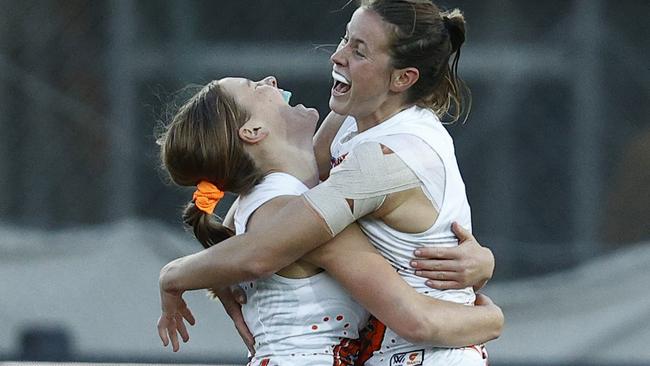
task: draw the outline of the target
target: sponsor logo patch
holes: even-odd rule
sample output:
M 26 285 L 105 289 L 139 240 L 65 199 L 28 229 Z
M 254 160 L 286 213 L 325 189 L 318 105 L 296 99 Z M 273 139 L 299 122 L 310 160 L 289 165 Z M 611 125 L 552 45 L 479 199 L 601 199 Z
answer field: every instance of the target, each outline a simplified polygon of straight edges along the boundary
M 424 350 L 414 350 L 416 351 L 411 351 L 392 355 L 390 361 L 390 366 L 420 366 L 423 364 L 424 354 Z

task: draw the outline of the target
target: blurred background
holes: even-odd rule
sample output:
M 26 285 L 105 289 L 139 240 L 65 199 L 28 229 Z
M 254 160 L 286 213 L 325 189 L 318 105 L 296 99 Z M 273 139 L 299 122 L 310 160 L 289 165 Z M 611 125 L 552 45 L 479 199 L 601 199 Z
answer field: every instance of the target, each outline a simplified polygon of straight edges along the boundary
M 158 167 L 154 130 L 174 112 L 172 102 L 183 87 L 233 75 L 256 79 L 275 74 L 282 88 L 294 91 L 292 102 L 315 106 L 325 117 L 331 83 L 329 58 L 356 6 L 341 0 L 188 1 L 174 0 L 0 0 L 0 323 L 6 326 L 0 336 L 0 360 L 44 360 L 57 361 L 246 363 L 246 351 L 219 304 L 209 301 L 201 291 L 186 297 L 199 322 L 190 332 L 192 339 L 177 355 L 161 346 L 154 327 L 160 313 L 157 285 L 158 270 L 170 260 L 201 248 L 180 225 L 180 210 L 192 193 L 172 186 Z M 449 1 L 437 1 L 444 8 L 461 7 L 468 21 L 468 39 L 463 49 L 459 72 L 473 91 L 473 109 L 466 124 L 450 126 L 473 212 L 474 232 L 481 243 L 492 248 L 497 259 L 496 273 L 486 291 L 503 308 L 508 322 L 501 338 L 490 345 L 492 365 L 593 365 L 650 364 L 650 155 L 650 2 L 645 0 Z

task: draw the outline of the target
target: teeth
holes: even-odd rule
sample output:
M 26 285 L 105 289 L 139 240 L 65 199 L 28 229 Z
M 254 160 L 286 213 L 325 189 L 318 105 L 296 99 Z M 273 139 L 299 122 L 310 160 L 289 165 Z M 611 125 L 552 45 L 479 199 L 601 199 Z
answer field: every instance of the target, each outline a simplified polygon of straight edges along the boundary
M 350 83 L 344 76 L 337 72 L 333 70 L 332 71 L 332 76 L 334 80 L 338 81 L 347 85 L 350 85 Z

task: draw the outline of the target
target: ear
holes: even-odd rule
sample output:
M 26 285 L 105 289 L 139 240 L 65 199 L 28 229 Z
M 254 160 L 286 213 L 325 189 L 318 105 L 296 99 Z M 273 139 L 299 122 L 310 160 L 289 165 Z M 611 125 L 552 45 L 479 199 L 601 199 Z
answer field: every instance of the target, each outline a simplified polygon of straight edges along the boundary
M 397 93 L 404 92 L 409 88 L 416 83 L 419 78 L 419 72 L 417 68 L 413 67 L 409 67 L 407 68 L 394 70 L 392 73 L 391 78 L 390 90 Z
M 269 135 L 268 129 L 259 123 L 251 123 L 254 121 L 249 121 L 238 130 L 238 134 L 241 140 L 248 144 L 256 144 L 260 142 Z

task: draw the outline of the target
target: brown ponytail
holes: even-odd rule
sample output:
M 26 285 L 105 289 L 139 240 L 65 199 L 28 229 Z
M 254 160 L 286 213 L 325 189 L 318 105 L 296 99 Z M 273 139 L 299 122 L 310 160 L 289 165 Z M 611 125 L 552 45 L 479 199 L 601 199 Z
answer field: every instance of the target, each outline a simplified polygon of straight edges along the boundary
M 441 13 L 442 18 L 450 37 L 451 53 L 459 53 L 461 45 L 465 42 L 465 21 L 463 15 L 459 9 L 454 9 L 450 11 L 442 12 Z
M 192 231 L 196 239 L 201 243 L 204 248 L 207 248 L 224 240 L 234 235 L 234 231 L 223 225 L 222 219 L 215 215 L 206 213 L 197 208 L 194 202 L 189 202 L 185 208 L 182 215 L 183 221 L 187 228 L 191 228 Z
M 440 13 L 448 33 L 451 48 L 450 58 L 453 54 L 453 59 L 447 69 L 445 79 L 448 84 L 449 106 L 445 113 L 449 114 L 452 118 L 451 123 L 458 121 L 464 115 L 463 123 L 466 119 L 471 109 L 471 94 L 469 89 L 464 82 L 458 75 L 458 67 L 462 45 L 464 44 L 466 35 L 465 25 L 466 25 L 464 17 L 459 9 L 453 9 L 453 10 Z M 454 111 L 449 113 L 449 108 Z
M 158 140 L 162 165 L 174 183 L 181 186 L 195 187 L 200 181 L 207 181 L 217 186 L 219 190 L 242 194 L 246 193 L 262 179 L 263 175 L 250 155 L 246 152 L 238 134 L 239 128 L 250 119 L 249 113 L 237 104 L 234 98 L 223 90 L 215 80 L 204 87 L 184 104 L 165 128 Z M 193 232 L 197 240 L 206 248 L 211 246 L 233 235 L 233 231 L 223 226 L 221 219 L 198 209 L 193 202 L 189 202 L 182 215 L 183 221 Z

